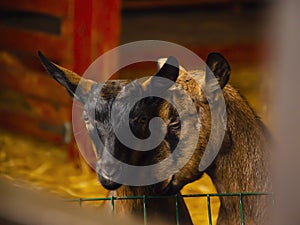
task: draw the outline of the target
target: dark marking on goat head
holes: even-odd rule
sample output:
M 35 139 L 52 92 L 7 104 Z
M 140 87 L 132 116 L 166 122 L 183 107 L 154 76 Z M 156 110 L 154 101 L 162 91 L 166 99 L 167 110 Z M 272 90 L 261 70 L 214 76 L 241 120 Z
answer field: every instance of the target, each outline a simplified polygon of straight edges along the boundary
M 176 82 L 177 79 L 179 75 L 179 65 L 177 59 L 174 57 L 170 56 L 164 64 L 156 74 L 143 83 L 142 87 L 143 85 L 144 90 L 148 91 L 151 93 L 160 93 L 165 91 L 172 86 L 172 83 L 161 82 L 161 80 L 155 79 L 155 77 L 159 77 L 168 79 L 172 81 L 172 82 Z M 151 85 L 152 90 L 148 90 Z

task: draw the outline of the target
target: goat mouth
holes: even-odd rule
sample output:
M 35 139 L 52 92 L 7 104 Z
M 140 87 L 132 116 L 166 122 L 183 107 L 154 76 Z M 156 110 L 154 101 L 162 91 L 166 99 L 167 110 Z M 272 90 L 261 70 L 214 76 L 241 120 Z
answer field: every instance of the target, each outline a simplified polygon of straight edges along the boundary
M 122 184 L 120 184 L 111 180 L 111 179 L 103 175 L 98 174 L 98 179 L 103 187 L 108 190 L 115 190 L 122 186 Z

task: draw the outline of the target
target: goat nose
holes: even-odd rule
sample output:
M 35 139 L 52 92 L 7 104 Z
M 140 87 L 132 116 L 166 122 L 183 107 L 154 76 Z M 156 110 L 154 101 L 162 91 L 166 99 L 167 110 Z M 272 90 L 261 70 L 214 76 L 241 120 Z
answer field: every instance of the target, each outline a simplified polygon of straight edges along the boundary
M 102 165 L 102 169 L 106 170 L 108 172 L 116 171 L 115 170 L 113 163 L 108 161 L 109 162 L 104 162 Z
M 100 170 L 101 170 L 101 174 L 106 177 L 109 178 L 117 177 L 120 174 L 121 170 L 120 166 L 119 165 L 114 163 L 115 162 L 108 161 L 104 161 L 106 162 L 101 163 Z

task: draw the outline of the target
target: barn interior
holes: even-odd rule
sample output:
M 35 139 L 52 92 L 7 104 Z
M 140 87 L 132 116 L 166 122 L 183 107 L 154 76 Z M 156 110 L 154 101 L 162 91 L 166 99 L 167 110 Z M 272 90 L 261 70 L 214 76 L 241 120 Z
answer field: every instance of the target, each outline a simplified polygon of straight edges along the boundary
M 41 51 L 56 63 L 72 70 L 81 75 L 97 57 L 118 45 L 141 40 L 162 40 L 176 43 L 193 51 L 204 60 L 209 52 L 221 52 L 231 64 L 231 74 L 230 83 L 238 89 L 265 123 L 269 123 L 265 81 L 266 61 L 269 47 L 266 40 L 266 32 L 268 24 L 268 3 L 264 1 L 246 0 L 188 0 L 184 1 L 174 0 L 139 0 L 86 0 L 46 0 L 42 1 L 24 0 L 0 1 L 0 72 L 0 175 L 13 183 L 36 191 L 49 192 L 65 199 L 106 197 L 107 191 L 98 182 L 96 174 L 86 163 L 79 153 L 72 132 L 72 101 L 65 90 L 46 74 L 37 57 L 37 50 Z M 157 65 L 146 63 L 139 63 L 114 74 L 113 79 L 133 79 L 153 74 Z M 206 199 L 186 199 L 194 224 L 209 224 Z M 187 194 L 204 193 L 217 193 L 208 175 L 204 175 L 201 179 L 184 187 L 182 193 Z M 219 199 L 213 196 L 211 201 L 213 224 L 216 223 L 219 206 Z M 100 209 L 101 201 L 82 203 L 82 207 Z

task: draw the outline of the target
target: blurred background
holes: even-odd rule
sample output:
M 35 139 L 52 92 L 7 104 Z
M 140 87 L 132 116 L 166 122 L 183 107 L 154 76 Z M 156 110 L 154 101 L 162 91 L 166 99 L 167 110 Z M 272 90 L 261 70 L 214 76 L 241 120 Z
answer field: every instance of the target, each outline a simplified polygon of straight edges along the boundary
M 268 124 L 270 123 L 267 104 L 265 75 L 268 71 L 266 63 L 270 48 L 266 36 L 268 30 L 270 2 L 266 1 L 250 0 L 120 0 L 45 0 L 41 1 L 29 0 L 0 0 L 0 149 L 0 174 L 15 183 L 21 182 L 32 189 L 50 192 L 64 198 L 93 197 L 102 197 L 108 194 L 98 182 L 95 174 L 80 157 L 72 133 L 71 114 L 72 100 L 64 89 L 45 73 L 37 57 L 37 51 L 40 50 L 53 61 L 80 74 L 99 56 L 113 47 L 132 41 L 154 39 L 174 42 L 192 50 L 204 60 L 209 52 L 215 51 L 221 53 L 228 59 L 232 69 L 230 81 L 246 98 L 257 113 Z M 186 201 L 195 224 L 208 224 L 206 200 Z M 116 78 L 135 78 L 151 75 L 157 68 L 147 63 L 134 65 L 113 77 Z M 207 175 L 202 179 L 185 187 L 182 193 L 214 193 L 215 189 Z M 219 205 L 218 198 L 212 198 L 213 221 L 216 221 Z M 101 201 L 83 205 L 87 207 L 100 207 Z

